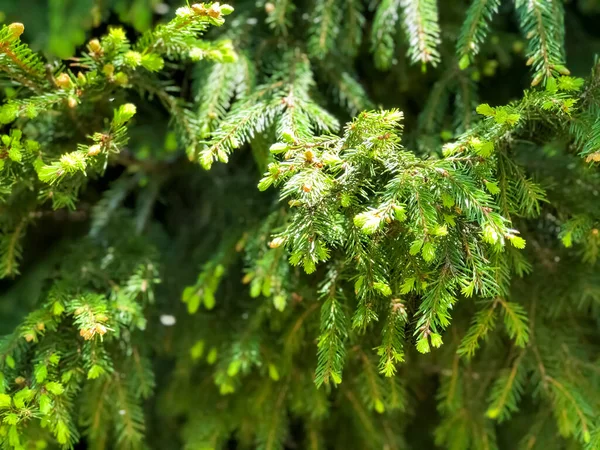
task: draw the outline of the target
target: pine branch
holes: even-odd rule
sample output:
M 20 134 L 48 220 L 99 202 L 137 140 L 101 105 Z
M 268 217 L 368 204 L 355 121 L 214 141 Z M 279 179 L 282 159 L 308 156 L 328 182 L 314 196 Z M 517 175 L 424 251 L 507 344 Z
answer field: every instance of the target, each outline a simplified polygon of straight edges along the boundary
M 504 370 L 495 382 L 490 393 L 489 400 L 490 406 L 486 414 L 489 418 L 497 419 L 501 422 L 508 419 L 514 413 L 518 411 L 518 405 L 524 391 L 525 377 L 526 373 L 521 364 L 525 353 L 521 353 L 514 361 L 511 368 Z
M 488 76 L 491 64 L 460 71 L 476 59 L 500 4 L 498 0 L 444 3 L 440 19 L 434 0 L 383 0 L 363 16 L 364 1 L 318 0 L 305 16 L 296 0 L 239 2 L 240 16 L 213 43 L 198 40 L 210 25 L 219 25 L 232 8 L 215 3 L 187 5 L 136 43 L 122 28 L 112 28 L 65 67 L 40 72 L 39 84 L 21 57 L 22 67 L 0 50 L 2 83 L 6 89 L 0 120 L 6 131 L 0 134 L 0 270 L 16 271 L 22 247 L 32 249 L 22 276 L 4 283 L 3 324 L 15 331 L 0 341 L 0 446 L 7 450 L 80 446 L 80 432 L 90 449 L 140 449 L 163 444 L 154 424 L 180 436 L 173 445 L 190 448 L 405 448 L 414 438 L 413 410 L 439 419 L 432 437 L 440 448 L 496 450 L 500 447 L 596 447 L 600 406 L 594 317 L 600 300 L 600 278 L 593 263 L 600 257 L 600 210 L 595 201 L 600 188 L 599 64 L 588 81 L 564 75 L 564 13 L 561 1 L 517 0 L 521 24 L 545 83 L 503 106 L 475 105 L 480 76 Z M 370 49 L 361 42 L 367 31 L 378 68 L 395 64 L 398 16 L 407 32 L 409 59 L 424 65 L 441 63 L 441 19 L 445 37 L 458 36 L 459 66 L 429 74 L 426 80 L 400 60 L 392 75 L 375 77 L 359 63 Z M 502 70 L 510 71 L 521 44 L 501 19 L 490 49 Z M 416 131 L 411 116 L 404 135 L 403 114 L 396 109 L 372 111 L 368 93 L 385 104 L 399 101 L 422 111 Z M 207 167 L 245 145 L 253 151 L 203 175 L 180 159 L 184 151 Z M 80 208 L 81 221 L 68 227 L 51 208 Z M 97 10 L 100 18 L 113 11 L 132 16 L 147 0 Z M 257 167 L 264 173 L 258 189 L 277 188 L 276 194 L 252 192 Z M 422 400 L 437 388 L 437 416 Z M 516 420 L 530 425 L 521 432 L 503 422 Z M 349 113 L 355 117 L 338 133 L 338 120 Z M 508 85 L 490 96 L 502 102 Z M 507 336 L 495 328 L 500 314 Z M 132 95 L 140 109 L 133 120 Z M 392 89 L 401 78 L 401 98 Z M 242 167 L 254 155 L 256 168 Z M 163 133 L 167 119 L 176 132 Z M 417 351 L 406 350 L 408 335 Z M 168 281 L 158 291 L 159 275 Z M 170 304 L 179 296 L 185 305 Z
M 209 143 L 206 148 L 201 151 L 199 157 L 200 163 L 206 170 L 210 169 L 214 161 L 218 161 L 226 163 L 229 159 L 228 155 L 243 142 L 249 140 L 257 133 L 264 131 L 272 122 L 274 114 L 274 109 L 268 104 L 258 99 L 262 96 L 256 93 L 245 102 L 236 105 L 226 117 L 226 122 L 219 127 L 211 136 Z M 262 88 L 259 88 L 259 94 Z
M 177 10 L 176 17 L 165 25 L 160 25 L 144 34 L 138 42 L 135 48 L 138 52 L 145 55 L 150 53 L 166 55 L 171 58 L 181 56 L 193 51 L 201 44 L 197 40 L 198 34 L 204 32 L 209 25 L 220 26 L 224 23 L 223 16 L 233 13 L 233 9 L 230 5 L 215 3 L 206 4 L 195 4 L 190 7 L 182 7 Z
M 424 135 L 432 134 L 440 130 L 443 118 L 448 107 L 453 75 L 449 71 L 436 82 L 430 92 L 425 105 L 419 117 L 419 127 L 422 131 Z
M 471 358 L 480 345 L 480 341 L 485 339 L 490 331 L 494 329 L 496 317 L 495 309 L 497 302 L 492 302 L 491 304 L 477 312 L 473 318 L 471 326 L 464 337 L 457 351 L 459 355 Z
M 456 103 L 456 108 L 455 129 L 456 133 L 463 133 L 471 128 L 474 124 L 476 122 L 475 111 L 479 103 L 478 99 L 477 84 L 470 79 L 465 73 L 460 73 L 457 78 L 457 87 L 455 103 Z
M 9 79 L 14 79 L 24 86 L 37 93 L 41 93 L 47 86 L 46 73 L 42 60 L 25 44 L 21 43 L 20 38 L 24 30 L 23 24 L 19 23 L 14 23 L 9 25 L 4 25 L 0 31 L 0 70 L 6 73 Z
M 145 431 L 144 414 L 139 400 L 133 392 L 133 389 L 129 382 L 125 382 L 117 375 L 113 380 L 112 388 L 115 393 L 115 403 L 113 403 L 113 412 L 112 416 L 116 418 L 116 422 L 117 444 L 118 448 L 129 449 L 141 448 Z
M 396 369 L 396 363 L 404 362 L 403 342 L 404 344 L 404 327 L 407 321 L 407 317 L 404 304 L 398 299 L 391 301 L 390 309 L 386 323 L 382 331 L 382 345 L 377 348 L 377 352 L 380 356 L 379 371 L 387 377 L 391 377 L 395 375 Z
M 235 63 L 215 63 L 210 66 L 202 65 L 197 66 L 195 77 L 195 84 L 196 90 L 195 103 L 199 105 L 198 112 L 198 118 L 202 126 L 202 131 L 201 138 L 206 138 L 215 127 L 216 123 L 223 118 L 231 105 L 231 101 L 236 93 L 243 95 L 245 90 L 244 85 L 245 65 L 249 63 L 243 58 L 241 58 Z
M 553 401 L 555 408 L 554 412 L 558 419 L 561 432 L 566 435 L 576 435 L 583 443 L 587 443 L 591 441 L 590 425 L 594 410 L 588 402 L 585 397 L 581 395 L 575 387 L 547 375 L 546 380 L 551 384 L 553 395 Z
M 358 424 L 360 424 L 365 434 L 369 435 L 371 439 L 376 439 L 380 436 L 377 431 L 374 425 L 371 417 L 365 409 L 363 404 L 356 397 L 350 390 L 345 390 L 345 395 L 353 409 L 358 419 Z
M 463 374 L 458 352 L 456 353 L 453 358 L 449 376 L 447 374 L 442 380 L 441 385 L 437 396 L 438 404 L 438 410 L 445 412 L 454 412 L 460 410 L 463 405 L 462 400 L 463 382 L 462 378 Z
M 318 361 L 315 376 L 315 384 L 319 387 L 324 384 L 328 384 L 332 381 L 334 385 L 341 383 L 342 379 L 342 370 L 346 354 L 344 342 L 347 336 L 346 316 L 343 307 L 343 300 L 338 297 L 340 293 L 336 283 L 335 278 L 331 278 L 327 283 L 322 286 L 321 290 L 326 299 L 321 308 L 321 328 L 318 343 Z M 330 277 L 336 277 L 331 273 Z
M 10 233 L 5 234 L 0 237 L 0 278 L 4 278 L 17 275 L 19 274 L 18 267 L 18 262 L 22 256 L 22 244 L 21 242 L 28 220 L 24 217 Z
M 344 3 L 344 15 L 342 19 L 342 27 L 338 41 L 343 54 L 354 57 L 359 53 L 361 45 L 363 41 L 363 31 L 366 21 L 363 12 L 363 4 L 361 0 L 349 0 Z
M 520 304 L 512 302 L 508 302 L 498 298 L 499 303 L 503 307 L 504 319 L 505 325 L 510 337 L 515 340 L 515 344 L 520 347 L 525 347 L 529 339 L 529 331 L 527 315 L 525 309 Z
M 449 312 L 456 300 L 455 296 L 452 294 L 454 281 L 450 268 L 444 267 L 441 272 L 438 280 L 425 292 L 422 302 L 419 307 L 419 319 L 417 323 L 415 333 L 418 337 L 417 348 L 421 353 L 428 353 L 430 350 L 430 343 L 434 347 L 439 347 L 442 343 L 440 333 L 450 324 L 450 316 Z
M 340 32 L 340 28 L 342 16 L 342 10 L 341 6 L 337 0 L 316 0 L 314 9 L 311 18 L 311 26 L 309 30 L 308 45 L 308 51 L 309 55 L 318 59 L 324 59 L 329 53 L 333 53 L 336 39 Z
M 268 15 L 267 20 L 268 25 L 277 33 L 286 36 L 288 33 L 288 28 L 292 25 L 290 16 L 292 15 L 296 8 L 295 4 L 290 0 L 273 0 L 266 9 Z
M 321 67 L 332 86 L 335 97 L 335 101 L 346 109 L 352 117 L 362 111 L 373 109 L 373 105 L 363 87 L 356 78 L 348 71 L 342 70 L 335 64 L 328 64 L 324 62 Z
M 60 159 L 49 164 L 43 166 L 38 169 L 38 175 L 40 180 L 51 185 L 55 185 L 65 178 L 80 173 L 86 174 L 89 165 L 98 171 L 103 170 L 109 155 L 119 153 L 121 149 L 128 141 L 126 123 L 136 114 L 136 107 L 132 104 L 126 104 L 114 110 L 113 117 L 109 129 L 102 133 L 96 133 L 90 137 L 94 143 L 93 145 L 79 145 L 78 150 L 68 153 L 63 154 Z
M 356 351 L 357 351 L 360 357 L 362 365 L 362 372 L 359 380 L 361 388 L 360 391 L 362 400 L 369 408 L 381 414 L 385 411 L 384 394 L 386 386 L 383 382 L 383 379 L 380 377 L 375 364 L 371 357 L 364 353 L 359 347 Z
M 400 19 L 400 10 L 401 0 L 384 0 L 379 5 L 376 12 L 371 33 L 371 50 L 374 54 L 375 62 L 377 68 L 383 70 L 387 69 L 392 65 L 395 49 L 396 29 L 396 25 Z
M 479 52 L 481 44 L 485 39 L 489 30 L 490 23 L 497 12 L 500 5 L 500 0 L 473 0 L 467 11 L 466 19 L 462 25 L 456 46 L 456 51 L 459 58 L 459 65 L 461 69 L 465 69 L 468 65 L 474 61 L 474 58 Z
M 533 66 L 534 72 L 532 86 L 539 84 L 542 80 L 552 78 L 560 74 L 565 75 L 570 74 L 564 66 L 563 35 L 563 27 L 562 8 L 555 4 L 560 0 L 515 0 L 518 18 L 523 33 L 529 41 L 527 56 L 529 57 L 527 64 Z
M 84 404 L 86 407 L 83 412 L 83 417 L 82 422 L 86 429 L 85 435 L 94 443 L 95 448 L 100 449 L 107 444 L 109 432 L 109 423 L 112 418 L 110 414 L 110 400 L 108 395 L 112 385 L 112 377 L 106 377 L 93 383 L 86 387 L 84 391 Z
M 259 430 L 258 437 L 259 443 L 256 449 L 263 450 L 279 450 L 284 448 L 284 442 L 287 432 L 287 425 L 285 415 L 280 413 L 284 402 L 287 389 L 285 385 L 280 387 L 276 393 L 277 395 L 274 407 L 269 413 L 269 417 L 263 430 Z
M 258 86 L 252 94 L 235 103 L 218 128 L 211 135 L 211 139 L 200 153 L 200 161 L 204 168 L 209 169 L 214 161 L 227 162 L 229 154 L 236 148 L 263 132 L 275 122 L 279 136 L 287 135 L 291 139 L 312 136 L 319 130 L 330 131 L 338 127 L 337 120 L 322 108 L 317 105 L 311 97 L 310 91 L 314 86 L 313 73 L 307 56 L 298 51 L 285 53 L 280 69 L 268 84 Z
M 413 63 L 431 64 L 435 67 L 440 62 L 440 55 L 437 49 L 441 41 L 436 0 L 401 0 L 401 5 L 403 13 L 403 23 L 405 32 L 408 38 L 409 44 L 408 55 Z

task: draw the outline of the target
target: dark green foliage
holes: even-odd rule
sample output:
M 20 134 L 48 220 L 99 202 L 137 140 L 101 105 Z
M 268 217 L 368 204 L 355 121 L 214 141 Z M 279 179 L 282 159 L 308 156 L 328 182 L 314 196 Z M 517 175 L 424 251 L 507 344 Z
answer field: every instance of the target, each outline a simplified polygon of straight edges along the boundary
M 0 28 L 0 259 L 2 331 L 0 342 L 0 448 L 8 450 L 88 447 L 94 449 L 425 449 L 600 449 L 599 313 L 600 191 L 600 66 L 587 48 L 570 51 L 569 33 L 585 37 L 590 49 L 598 45 L 583 14 L 598 14 L 592 2 L 563 3 L 559 0 L 439 2 L 432 0 L 300 0 L 246 1 L 184 5 L 143 0 L 98 2 L 36 1 L 31 13 L 0 0 L 12 23 Z

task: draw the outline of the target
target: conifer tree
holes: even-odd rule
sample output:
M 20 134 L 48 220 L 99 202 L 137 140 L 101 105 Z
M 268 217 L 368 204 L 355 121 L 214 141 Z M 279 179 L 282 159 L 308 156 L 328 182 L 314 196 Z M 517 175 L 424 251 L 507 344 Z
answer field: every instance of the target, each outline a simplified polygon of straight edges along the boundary
M 366 449 L 600 449 L 599 305 L 600 193 L 600 64 L 588 50 L 570 50 L 571 33 L 593 46 L 599 41 L 585 15 L 598 14 L 593 3 L 564 4 L 561 0 L 439 2 L 434 0 L 284 0 L 193 3 L 124 0 L 95 4 L 35 1 L 34 14 L 18 10 L 10 0 L 0 0 L 7 22 L 0 30 L 0 311 L 0 448 L 5 449 Z

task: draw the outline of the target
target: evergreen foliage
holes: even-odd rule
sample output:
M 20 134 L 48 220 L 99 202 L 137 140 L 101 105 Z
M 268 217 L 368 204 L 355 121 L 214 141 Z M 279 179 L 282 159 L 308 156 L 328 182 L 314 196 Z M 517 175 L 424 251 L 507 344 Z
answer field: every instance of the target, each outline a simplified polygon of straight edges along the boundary
M 96 20 L 66 27 L 62 46 L 52 33 L 46 57 L 33 50 L 40 39 L 18 20 L 0 28 L 0 278 L 0 312 L 0 448 L 8 450 L 88 447 L 94 449 L 292 449 L 600 449 L 599 304 L 600 206 L 600 63 L 586 52 L 573 75 L 566 66 L 569 33 L 584 33 L 582 14 L 594 14 L 594 4 L 565 5 L 559 0 L 440 2 L 433 0 L 312 0 L 237 1 L 234 7 L 218 3 L 171 5 L 148 0 L 121 0 L 64 11 L 68 2 L 49 2 L 51 29 L 80 15 Z M 98 28 L 103 21 L 124 23 Z

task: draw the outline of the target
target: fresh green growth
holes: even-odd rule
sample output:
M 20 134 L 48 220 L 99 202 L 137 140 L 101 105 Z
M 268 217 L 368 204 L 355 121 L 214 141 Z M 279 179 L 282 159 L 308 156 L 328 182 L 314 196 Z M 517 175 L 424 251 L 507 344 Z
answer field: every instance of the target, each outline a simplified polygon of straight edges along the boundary
M 600 63 L 585 59 L 579 78 L 566 69 L 565 39 L 585 7 L 551 0 L 440 2 L 433 0 L 314 0 L 241 0 L 233 7 L 218 3 L 173 5 L 146 0 L 122 0 L 88 7 L 100 20 L 111 10 L 141 33 L 113 25 L 88 40 L 76 57 L 60 62 L 40 56 L 22 39 L 36 40 L 19 21 L 0 28 L 0 278 L 0 312 L 0 448 L 8 450 L 55 448 L 128 449 L 431 449 L 468 450 L 516 448 L 555 450 L 600 448 L 600 377 L 599 373 L 600 235 Z M 141 11 L 146 18 L 152 8 L 168 16 L 153 26 L 124 12 Z M 84 25 L 65 30 L 65 41 L 77 44 Z M 49 2 L 54 24 L 67 17 L 56 12 L 64 2 Z M 513 33 L 508 14 L 514 14 L 521 34 Z M 526 74 L 531 65 L 526 84 L 505 74 Z

